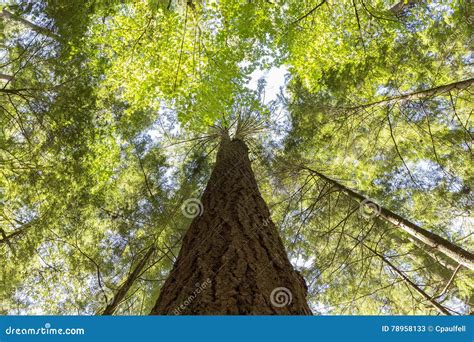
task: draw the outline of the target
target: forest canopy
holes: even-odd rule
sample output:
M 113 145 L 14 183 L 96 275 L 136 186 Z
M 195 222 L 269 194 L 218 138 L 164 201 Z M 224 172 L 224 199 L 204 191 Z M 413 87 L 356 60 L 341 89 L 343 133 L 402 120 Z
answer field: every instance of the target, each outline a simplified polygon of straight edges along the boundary
M 237 170 L 248 156 L 237 157 L 228 172 L 242 172 L 256 182 L 264 204 L 255 199 L 256 207 L 270 210 L 268 219 L 249 218 L 249 225 L 274 228 L 285 250 L 295 274 L 303 279 L 307 304 L 313 314 L 435 314 L 464 315 L 474 311 L 474 234 L 472 213 L 472 116 L 474 8 L 469 0 L 341 0 L 205 0 L 86 0 L 19 0 L 0 4 L 0 314 L 93 315 L 97 314 L 140 315 L 160 313 L 157 302 L 179 262 L 199 224 L 211 208 L 215 217 L 226 199 L 213 199 L 212 185 L 233 159 L 224 155 L 226 139 L 246 142 L 251 169 Z M 225 254 L 236 242 L 228 236 L 208 247 Z M 214 291 L 221 267 L 209 276 Z M 207 294 L 205 277 L 196 286 Z M 250 197 L 237 205 L 255 207 Z M 296 303 L 301 299 L 299 291 L 291 290 Z M 239 285 L 241 295 L 251 290 Z M 210 252 L 201 258 L 219 258 Z

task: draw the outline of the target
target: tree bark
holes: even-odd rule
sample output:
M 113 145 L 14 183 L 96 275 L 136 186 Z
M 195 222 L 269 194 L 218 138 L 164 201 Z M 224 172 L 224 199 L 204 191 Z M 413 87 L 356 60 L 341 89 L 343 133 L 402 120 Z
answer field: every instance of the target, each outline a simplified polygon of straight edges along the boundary
M 236 139 L 231 140 L 227 134 L 222 139 L 212 174 L 201 199 L 202 207 L 199 215 L 194 218 L 184 238 L 180 252 L 172 270 L 162 289 L 151 314 L 167 315 L 171 314 L 200 315 L 310 315 L 311 312 L 306 301 L 306 283 L 298 272 L 294 270 L 288 259 L 284 246 L 277 230 L 270 218 L 270 212 L 259 191 L 248 156 L 248 148 L 242 140 Z
M 314 174 L 337 187 L 353 198 L 360 202 L 366 202 L 374 203 L 380 210 L 379 217 L 400 228 L 413 237 L 436 250 L 442 253 L 456 262 L 463 265 L 472 270 L 474 270 L 474 255 L 470 252 L 454 244 L 440 236 L 429 231 L 419 226 L 391 211 L 375 203 L 364 196 L 348 188 L 334 180 L 312 169 L 302 166 L 302 168 Z
M 110 304 L 108 304 L 102 313 L 102 315 L 111 315 L 114 313 L 118 306 L 125 297 L 127 293 L 132 286 L 135 281 L 139 276 L 144 267 L 145 266 L 155 250 L 155 246 L 151 246 L 148 250 L 144 256 L 139 262 L 131 273 L 119 288 L 115 294 Z

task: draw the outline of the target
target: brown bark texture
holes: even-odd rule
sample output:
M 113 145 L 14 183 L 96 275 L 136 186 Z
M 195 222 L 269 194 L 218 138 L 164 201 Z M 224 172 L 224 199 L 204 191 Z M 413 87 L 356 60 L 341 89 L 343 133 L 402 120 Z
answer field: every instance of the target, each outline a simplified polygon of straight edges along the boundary
M 193 220 L 183 240 L 182 247 L 172 270 L 162 289 L 151 314 L 164 315 L 310 315 L 311 312 L 306 301 L 306 284 L 301 275 L 292 267 L 277 229 L 271 220 L 268 208 L 259 191 L 248 156 L 248 148 L 242 140 L 236 139 L 231 140 L 227 135 L 222 139 L 212 174 L 201 199 L 202 207 L 198 215 Z

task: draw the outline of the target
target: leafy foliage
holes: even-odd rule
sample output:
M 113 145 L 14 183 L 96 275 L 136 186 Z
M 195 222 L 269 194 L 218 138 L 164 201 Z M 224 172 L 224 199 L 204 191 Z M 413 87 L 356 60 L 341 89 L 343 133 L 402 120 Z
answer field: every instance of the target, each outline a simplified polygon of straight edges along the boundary
M 395 12 L 392 1 L 371 1 L 206 1 L 56 1 L 16 1 L 2 8 L 1 26 L 0 126 L 0 314 L 100 314 L 152 245 L 156 250 L 117 308 L 116 314 L 148 314 L 174 261 L 190 219 L 182 215 L 180 207 L 187 198 L 198 198 L 208 179 L 218 142 L 216 127 L 235 129 L 235 120 L 247 122 L 246 132 L 239 132 L 247 140 L 260 188 L 270 208 L 292 262 L 308 281 L 310 304 L 316 314 L 437 314 L 435 307 L 396 272 L 404 273 L 416 286 L 453 313 L 464 314 L 473 309 L 473 273 L 378 217 L 365 217 L 357 200 L 308 170 L 313 169 L 374 199 L 390 210 L 472 252 L 472 125 L 470 96 L 472 89 L 472 24 L 467 2 L 421 1 Z M 270 101 L 264 97 L 273 80 L 259 77 L 272 70 L 288 70 L 286 87 Z

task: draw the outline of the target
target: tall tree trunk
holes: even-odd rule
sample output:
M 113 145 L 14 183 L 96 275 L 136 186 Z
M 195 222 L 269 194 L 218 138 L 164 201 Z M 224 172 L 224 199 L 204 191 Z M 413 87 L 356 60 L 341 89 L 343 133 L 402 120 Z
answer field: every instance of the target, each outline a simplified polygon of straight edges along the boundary
M 373 203 L 380 209 L 379 216 L 381 218 L 400 228 L 413 237 L 436 250 L 442 253 L 456 262 L 465 266 L 474 271 L 474 255 L 470 252 L 456 245 L 440 236 L 429 231 L 419 226 L 391 211 L 375 203 L 364 196 L 348 188 L 343 185 L 319 172 L 303 166 L 300 167 L 314 174 L 337 187 L 350 196 L 361 203 Z
M 143 269 L 152 255 L 156 248 L 152 246 L 138 263 L 130 274 L 118 289 L 115 294 L 112 300 L 106 307 L 102 313 L 102 315 L 112 315 L 116 310 L 118 306 L 125 297 L 128 291 L 129 291 L 133 284 L 140 275 Z
M 202 206 L 198 216 L 194 218 L 184 238 L 180 252 L 172 270 L 162 289 L 151 314 L 213 314 L 217 315 L 256 314 L 310 315 L 311 313 L 306 301 L 306 283 L 298 272 L 293 269 L 277 230 L 270 218 L 270 213 L 258 189 L 248 156 L 248 149 L 244 142 L 238 139 L 231 140 L 227 134 L 222 139 L 213 172 L 201 199 Z

